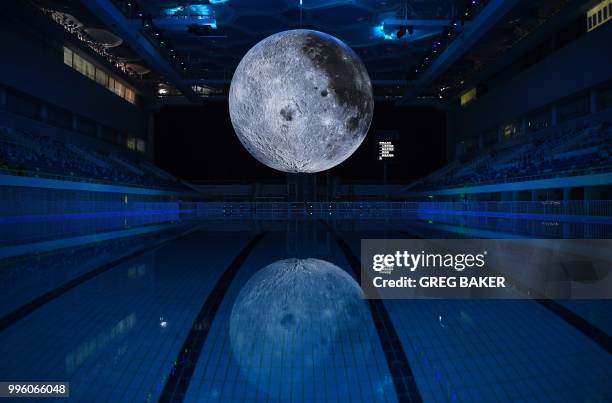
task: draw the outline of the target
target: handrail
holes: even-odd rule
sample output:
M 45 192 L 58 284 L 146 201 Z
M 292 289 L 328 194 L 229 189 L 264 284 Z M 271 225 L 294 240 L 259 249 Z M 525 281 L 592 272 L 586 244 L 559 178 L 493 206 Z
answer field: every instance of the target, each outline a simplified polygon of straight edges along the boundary
M 124 186 L 151 189 L 156 189 L 163 188 L 173 190 L 182 190 L 179 188 L 164 187 L 163 185 L 158 186 L 154 186 L 115 181 L 111 181 L 104 179 L 89 178 L 72 175 L 72 176 L 58 174 L 41 171 L 35 171 L 24 169 L 16 169 L 5 167 L 0 167 L 0 173 L 7 173 L 16 176 L 39 177 L 46 179 L 52 179 L 72 181 L 99 184 L 104 184 L 118 186 Z
M 313 213 L 318 213 L 324 215 L 332 213 L 375 214 L 388 212 L 426 214 L 456 214 L 463 213 L 467 215 L 490 214 L 512 214 L 526 217 L 532 214 L 555 216 L 603 217 L 612 218 L 612 200 L 573 200 L 571 201 L 492 201 L 470 202 L 415 202 L 409 201 L 313 202 L 255 201 L 234 202 L 230 201 L 222 202 L 197 202 L 193 204 L 200 213 L 223 216 L 235 213 L 246 213 L 263 214 L 274 213 L 297 214 L 309 216 Z
M 575 169 L 566 171 L 562 171 L 543 174 L 511 177 L 507 177 L 497 180 L 490 180 L 475 182 L 466 182 L 449 185 L 443 185 L 439 186 L 433 185 L 430 187 L 424 187 L 419 190 L 436 190 L 460 188 L 466 187 L 477 186 L 500 184 L 520 182 L 524 182 L 532 180 L 566 177 L 570 177 L 608 172 L 612 172 L 612 165 L 608 165 L 603 167 Z

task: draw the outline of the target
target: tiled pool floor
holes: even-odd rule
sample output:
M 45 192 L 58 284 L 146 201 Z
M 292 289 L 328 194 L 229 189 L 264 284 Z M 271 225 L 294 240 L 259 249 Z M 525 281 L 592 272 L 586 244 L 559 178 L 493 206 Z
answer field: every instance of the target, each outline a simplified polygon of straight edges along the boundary
M 358 229 L 343 224 L 326 226 L 315 222 L 305 225 L 289 222 L 212 230 L 204 222 L 191 232 L 166 233 L 164 243 L 149 234 L 133 241 L 143 248 L 139 251 L 131 244 L 105 244 L 104 253 L 119 256 L 129 248 L 137 251 L 91 277 L 83 277 L 96 267 L 87 251 L 66 248 L 42 257 L 35 255 L 0 263 L 0 324 L 0 381 L 69 381 L 71 401 L 264 401 L 268 402 L 405 401 L 612 401 L 612 358 L 609 349 L 612 303 L 608 301 L 565 301 L 556 302 L 608 336 L 599 344 L 582 329 L 537 301 L 447 300 L 388 300 L 374 306 L 362 299 L 353 300 L 349 292 L 355 280 L 353 256 L 359 256 L 359 241 L 363 238 L 402 238 L 401 231 L 410 230 L 408 223 L 390 222 L 376 226 L 379 230 Z M 316 258 L 332 264 L 328 278 L 343 278 L 346 285 L 307 282 L 296 277 L 292 290 L 258 287 L 263 267 L 288 258 Z M 243 290 L 260 290 L 264 299 L 244 305 Z M 39 302 L 25 312 L 18 311 L 34 299 Z M 55 264 L 39 263 L 44 258 Z

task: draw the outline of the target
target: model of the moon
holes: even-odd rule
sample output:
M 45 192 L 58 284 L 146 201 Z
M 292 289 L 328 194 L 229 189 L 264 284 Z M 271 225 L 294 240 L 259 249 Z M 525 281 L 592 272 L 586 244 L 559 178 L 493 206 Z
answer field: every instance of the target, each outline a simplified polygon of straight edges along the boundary
M 229 107 L 231 120 L 236 133 L 244 147 L 258 160 L 269 167 L 286 172 L 318 172 L 334 167 L 348 158 L 359 146 L 366 136 L 373 114 L 373 99 L 371 83 L 364 65 L 356 54 L 345 44 L 336 38 L 321 32 L 309 30 L 292 30 L 275 34 L 261 41 L 248 51 L 239 64 L 232 79 L 229 95 Z
M 288 259 L 276 262 L 258 271 L 246 284 L 237 297 L 231 313 L 229 331 L 232 350 L 242 372 L 251 384 L 265 392 L 270 392 L 269 388 L 274 388 L 274 394 L 278 393 L 277 386 L 287 382 L 311 383 L 320 381 L 326 383 L 323 367 L 332 360 L 332 351 L 353 351 L 365 359 L 368 354 L 359 336 L 367 326 L 367 306 L 359 286 L 346 272 L 331 263 L 316 259 Z

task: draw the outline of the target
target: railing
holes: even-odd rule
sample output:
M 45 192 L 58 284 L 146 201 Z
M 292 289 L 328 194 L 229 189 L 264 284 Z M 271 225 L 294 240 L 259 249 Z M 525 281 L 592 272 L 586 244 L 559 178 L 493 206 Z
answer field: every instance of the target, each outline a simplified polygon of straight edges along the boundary
M 493 185 L 509 183 L 524 182 L 536 180 L 590 175 L 602 173 L 612 172 L 612 165 L 607 165 L 602 167 L 575 169 L 567 171 L 552 172 L 550 173 L 525 176 L 508 177 L 501 179 L 496 179 L 474 182 L 466 182 L 449 185 L 437 185 L 425 186 L 419 189 L 424 191 L 428 190 L 435 191 L 433 190 L 452 189 L 477 186 Z
M 467 213 L 500 213 L 516 215 L 525 215 L 534 214 L 538 215 L 583 216 L 599 216 L 612 217 L 612 201 L 606 200 L 591 200 L 587 201 L 579 200 L 574 200 L 570 201 L 510 201 L 488 202 L 428 202 L 418 203 L 418 210 L 422 212 L 444 212 Z
M 497 202 L 309 202 L 208 202 L 194 203 L 199 216 L 236 217 L 263 217 L 267 216 L 290 217 L 313 217 L 340 216 L 345 215 L 352 218 L 379 216 L 400 216 L 406 214 L 422 213 L 478 215 L 477 214 L 527 218 L 531 215 L 605 217 L 612 217 L 612 200 L 604 200 L 600 201 L 519 201 Z
M 125 182 L 83 177 L 75 175 L 65 175 L 35 170 L 17 169 L 2 167 L 0 167 L 0 174 L 3 174 L 17 176 L 34 177 L 39 178 L 82 182 L 96 184 L 103 184 L 115 186 L 124 186 L 151 189 L 182 190 L 183 190 L 182 186 L 171 187 L 162 185 L 161 184 L 156 186 Z

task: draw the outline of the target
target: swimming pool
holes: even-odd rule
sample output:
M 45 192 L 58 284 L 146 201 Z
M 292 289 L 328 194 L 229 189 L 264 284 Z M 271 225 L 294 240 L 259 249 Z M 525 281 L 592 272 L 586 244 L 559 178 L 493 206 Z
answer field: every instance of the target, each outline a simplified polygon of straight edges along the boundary
M 342 272 L 349 290 L 358 277 L 360 239 L 364 238 L 459 237 L 567 237 L 602 237 L 610 231 L 609 224 L 552 223 L 526 220 L 443 217 L 297 220 L 216 219 L 141 226 L 91 234 L 69 232 L 70 237 L 32 241 L 32 251 L 12 249 L 0 263 L 0 380 L 70 382 L 70 401 L 391 401 L 604 401 L 612 399 L 611 301 L 463 300 L 357 300 L 350 309 L 331 302 L 352 298 L 336 284 L 296 282 L 298 299 L 277 304 L 276 299 L 288 298 L 281 290 L 266 290 L 269 301 L 244 305 L 243 301 L 256 286 L 266 265 L 292 258 L 324 260 Z

